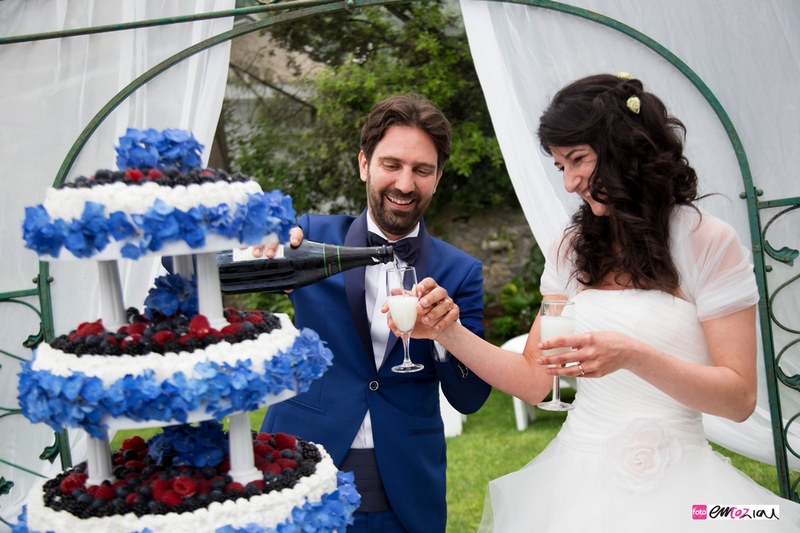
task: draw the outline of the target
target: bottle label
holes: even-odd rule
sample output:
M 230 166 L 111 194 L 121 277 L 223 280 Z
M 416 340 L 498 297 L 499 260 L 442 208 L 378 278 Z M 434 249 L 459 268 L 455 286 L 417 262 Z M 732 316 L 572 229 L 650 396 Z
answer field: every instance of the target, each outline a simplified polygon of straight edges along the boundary
M 247 247 L 245 248 L 234 248 L 232 251 L 232 260 L 234 263 L 239 262 L 261 260 L 266 259 L 263 253 L 258 257 L 254 257 L 252 251 L 253 247 Z M 278 245 L 274 258 L 284 258 L 283 245 Z

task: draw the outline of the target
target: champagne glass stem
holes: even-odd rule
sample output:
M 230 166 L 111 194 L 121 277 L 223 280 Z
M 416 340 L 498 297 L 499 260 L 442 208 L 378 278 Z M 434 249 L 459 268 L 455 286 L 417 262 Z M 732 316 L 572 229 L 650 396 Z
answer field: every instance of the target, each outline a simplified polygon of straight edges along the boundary
M 553 379 L 552 402 L 561 402 L 560 393 L 560 380 L 559 376 L 554 376 Z
M 407 366 L 411 365 L 409 345 L 410 339 L 409 340 L 410 334 L 408 333 L 403 333 L 402 338 L 404 349 L 404 358 L 403 365 Z

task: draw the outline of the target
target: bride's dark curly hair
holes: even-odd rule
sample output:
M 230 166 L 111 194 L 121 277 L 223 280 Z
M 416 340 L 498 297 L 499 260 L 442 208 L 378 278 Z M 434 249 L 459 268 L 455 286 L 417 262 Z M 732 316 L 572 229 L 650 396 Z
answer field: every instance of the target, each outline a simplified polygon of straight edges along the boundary
M 556 95 L 540 119 L 538 135 L 543 151 L 552 156 L 550 148 L 588 144 L 598 154 L 594 174 L 589 179 L 589 190 L 593 199 L 608 206 L 607 216 L 595 216 L 585 201 L 572 218 L 567 241 L 574 250 L 576 279 L 585 286 L 597 286 L 611 272 L 619 283 L 641 289 L 658 289 L 671 292 L 679 286 L 680 278 L 669 251 L 669 220 L 672 209 L 678 205 L 692 205 L 698 198 L 698 177 L 683 154 L 685 128 L 682 122 L 669 114 L 659 98 L 644 90 L 641 81 L 603 74 L 580 79 L 562 88 Z M 640 103 L 638 114 L 627 106 L 631 96 L 637 97 Z

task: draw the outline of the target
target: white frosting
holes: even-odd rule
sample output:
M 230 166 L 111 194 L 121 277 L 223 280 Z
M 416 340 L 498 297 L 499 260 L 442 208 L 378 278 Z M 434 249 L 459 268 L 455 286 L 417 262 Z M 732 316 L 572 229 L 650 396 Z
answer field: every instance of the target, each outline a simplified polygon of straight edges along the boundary
M 76 188 L 48 189 L 43 205 L 52 219 L 63 219 L 67 221 L 80 218 L 88 201 L 106 205 L 105 216 L 121 210 L 128 214 L 143 214 L 159 199 L 171 206 L 185 212 L 191 208 L 202 204 L 208 207 L 214 207 L 224 203 L 235 211 L 237 203 L 246 204 L 249 194 L 261 193 L 262 189 L 257 182 L 251 180 L 243 182 L 226 182 L 222 181 L 171 187 L 159 185 L 149 180 L 139 185 L 129 185 L 119 182 L 88 188 Z
M 65 511 L 55 511 L 43 505 L 43 480 L 37 483 L 29 493 L 27 505 L 27 525 L 30 532 L 40 532 L 123 533 L 138 532 L 147 527 L 155 533 L 196 533 L 202 531 L 213 531 L 220 527 L 230 525 L 236 528 L 243 528 L 253 522 L 264 528 L 274 528 L 287 519 L 291 522 L 292 509 L 306 502 L 313 503 L 319 502 L 325 494 L 333 493 L 337 488 L 337 470 L 331 458 L 321 445 L 316 445 L 322 455 L 322 459 L 316 466 L 315 473 L 308 477 L 301 478 L 293 488 L 252 497 L 248 500 L 242 497 L 236 501 L 214 502 L 209 507 L 191 513 L 137 516 L 132 513 L 110 517 L 81 519 Z
M 116 381 L 130 375 L 134 377 L 144 374 L 145 369 L 153 370 L 155 380 L 162 381 L 169 379 L 177 372 L 182 372 L 188 378 L 201 378 L 193 369 L 198 363 L 210 361 L 218 364 L 227 363 L 234 366 L 237 361 L 251 361 L 253 371 L 261 374 L 265 372 L 263 363 L 281 351 L 285 351 L 293 345 L 295 339 L 299 333 L 287 315 L 275 313 L 281 323 L 281 328 L 259 335 L 255 340 L 245 340 L 233 345 L 224 341 L 209 346 L 202 350 L 176 353 L 172 352 L 163 354 L 154 353 L 136 356 L 126 354 L 121 356 L 89 355 L 78 356 L 54 349 L 48 344 L 42 344 L 36 350 L 31 366 L 32 371 L 46 370 L 55 375 L 67 377 L 77 372 L 81 372 L 88 376 L 100 378 L 105 388 L 109 387 Z

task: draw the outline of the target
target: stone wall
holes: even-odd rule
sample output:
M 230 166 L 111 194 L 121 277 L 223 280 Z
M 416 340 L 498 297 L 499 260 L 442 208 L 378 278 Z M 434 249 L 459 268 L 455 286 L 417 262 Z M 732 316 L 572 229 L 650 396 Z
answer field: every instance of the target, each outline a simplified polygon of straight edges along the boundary
M 498 208 L 467 216 L 461 215 L 450 209 L 441 210 L 431 219 L 426 218 L 426 227 L 431 234 L 450 243 L 480 260 L 483 264 L 484 290 L 498 296 L 503 286 L 517 276 L 522 276 L 524 265 L 529 261 L 531 248 L 536 242 L 521 209 L 502 209 Z

